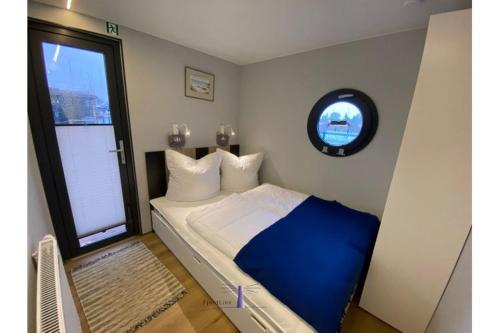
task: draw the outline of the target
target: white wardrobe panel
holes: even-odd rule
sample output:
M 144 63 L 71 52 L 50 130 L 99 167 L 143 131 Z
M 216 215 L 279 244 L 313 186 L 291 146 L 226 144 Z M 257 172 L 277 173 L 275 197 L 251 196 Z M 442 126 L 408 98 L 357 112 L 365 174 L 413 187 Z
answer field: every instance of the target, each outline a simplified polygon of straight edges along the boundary
M 465 244 L 456 266 L 441 300 L 427 329 L 426 333 L 472 333 L 472 239 L 472 231 Z
M 471 226 L 471 9 L 431 16 L 425 46 L 413 100 L 399 154 L 370 267 L 360 304 L 366 310 L 404 332 L 424 332 L 441 297 L 452 272 Z

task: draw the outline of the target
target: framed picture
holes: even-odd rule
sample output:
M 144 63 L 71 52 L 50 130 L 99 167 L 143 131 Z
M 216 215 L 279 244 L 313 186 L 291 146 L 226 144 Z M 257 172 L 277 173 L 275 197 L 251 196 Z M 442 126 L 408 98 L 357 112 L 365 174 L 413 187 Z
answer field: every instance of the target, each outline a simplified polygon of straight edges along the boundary
M 189 67 L 185 67 L 185 96 L 195 98 L 202 99 L 210 101 L 214 101 L 214 85 L 215 77 L 213 74 L 205 72 Z

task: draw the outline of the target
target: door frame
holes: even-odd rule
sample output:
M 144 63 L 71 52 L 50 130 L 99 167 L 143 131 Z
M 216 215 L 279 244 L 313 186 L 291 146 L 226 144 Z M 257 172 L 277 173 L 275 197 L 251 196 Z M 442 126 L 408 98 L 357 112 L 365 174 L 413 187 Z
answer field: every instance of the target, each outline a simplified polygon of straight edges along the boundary
M 68 27 L 38 19 L 28 18 L 28 113 L 34 145 L 46 198 L 54 229 L 63 260 L 75 257 L 125 238 L 140 232 L 140 218 L 136 177 L 126 89 L 123 59 L 123 52 L 121 40 L 107 36 Z M 43 110 L 46 105 L 41 105 L 48 99 L 47 90 L 42 82 L 36 79 L 36 71 L 44 71 L 44 68 L 39 68 L 40 62 L 33 59 L 31 43 L 29 36 L 29 30 L 52 33 L 86 42 L 100 43 L 111 50 L 113 68 L 108 69 L 114 72 L 115 83 L 108 78 L 109 90 L 116 94 L 120 118 L 112 120 L 121 128 L 122 139 L 124 143 L 126 163 L 125 165 L 128 188 L 122 189 L 128 202 L 124 202 L 125 214 L 132 221 L 127 226 L 127 232 L 81 248 L 78 243 L 70 204 L 63 172 L 57 141 L 53 133 L 47 133 L 47 120 Z M 125 176 L 121 173 L 121 177 Z

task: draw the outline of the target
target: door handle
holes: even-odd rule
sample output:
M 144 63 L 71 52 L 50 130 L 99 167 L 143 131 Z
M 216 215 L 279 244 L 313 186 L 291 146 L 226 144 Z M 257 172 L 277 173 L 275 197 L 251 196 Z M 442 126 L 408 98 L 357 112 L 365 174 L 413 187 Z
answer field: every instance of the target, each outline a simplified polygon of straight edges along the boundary
M 120 155 L 120 159 L 122 164 L 126 164 L 125 153 L 123 140 L 119 140 L 119 149 L 109 150 L 110 153 L 119 153 Z

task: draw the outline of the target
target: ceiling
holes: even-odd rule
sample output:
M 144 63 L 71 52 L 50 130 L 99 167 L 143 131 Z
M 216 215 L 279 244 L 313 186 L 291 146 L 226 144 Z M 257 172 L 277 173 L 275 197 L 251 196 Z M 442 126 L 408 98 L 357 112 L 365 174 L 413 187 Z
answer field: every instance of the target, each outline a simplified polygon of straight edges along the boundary
M 472 7 L 470 0 L 220 0 L 73 0 L 71 10 L 119 24 L 239 64 L 243 65 L 324 47 L 386 34 L 425 27 L 431 14 Z M 41 0 L 40 2 L 64 8 L 67 0 Z

